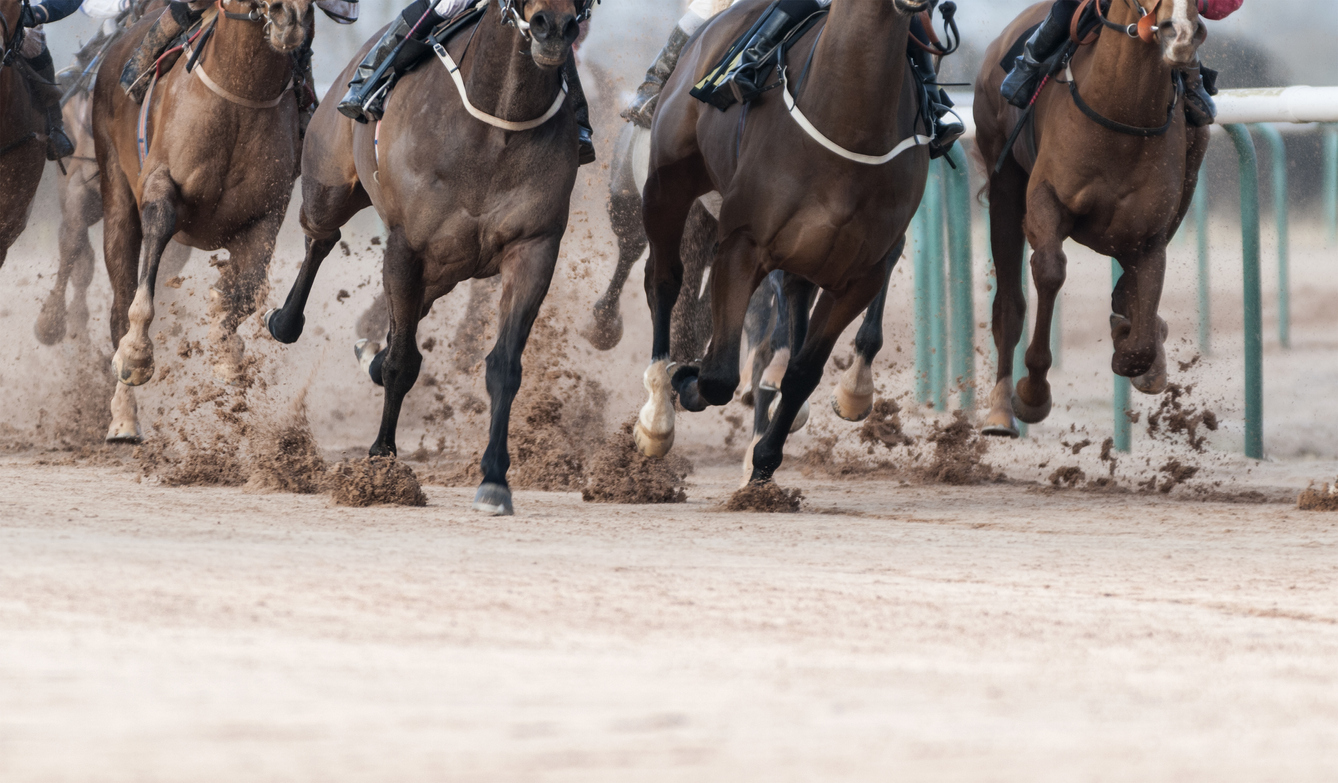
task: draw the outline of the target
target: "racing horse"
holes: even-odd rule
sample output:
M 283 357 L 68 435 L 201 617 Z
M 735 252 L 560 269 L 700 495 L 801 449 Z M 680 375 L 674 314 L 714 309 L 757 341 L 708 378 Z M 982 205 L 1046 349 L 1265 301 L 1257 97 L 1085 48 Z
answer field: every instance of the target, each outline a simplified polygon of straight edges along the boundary
M 99 174 L 91 125 L 92 93 L 77 86 L 68 96 L 63 107 L 65 128 L 75 145 L 75 153 L 62 161 L 64 166 L 56 179 L 61 216 L 58 241 L 59 265 L 52 288 L 44 301 L 34 326 L 34 333 L 43 345 L 55 345 L 67 337 L 83 340 L 88 338 L 87 329 L 89 318 L 87 295 L 95 273 L 96 259 L 89 231 L 103 216 Z M 190 247 L 173 242 L 164 253 L 159 274 L 170 280 L 181 272 L 190 255 Z
M 0 0 L 0 181 L 6 184 L 0 188 L 0 268 L 4 263 L 8 251 L 26 226 L 45 162 L 44 137 L 40 131 L 45 127 L 43 118 L 33 105 L 30 96 L 31 87 L 21 69 L 28 68 L 20 52 L 24 36 L 19 21 L 23 6 L 19 0 Z
M 381 123 L 363 126 L 335 112 L 336 99 L 323 102 L 311 121 L 303 163 L 301 223 L 306 234 L 307 256 L 283 306 L 266 315 L 271 335 L 288 344 L 299 338 L 304 324 L 303 308 L 320 264 L 341 238 L 340 228 L 360 210 L 374 205 L 388 230 L 382 269 L 390 316 L 388 346 L 365 363 L 372 378 L 386 389 L 380 430 L 370 455 L 396 455 L 395 435 L 402 401 L 417 379 L 422 361 L 415 330 L 434 302 L 465 280 L 502 275 L 498 338 L 486 361 L 486 383 L 491 402 L 489 441 L 481 462 L 483 478 L 472 508 L 500 516 L 514 511 L 506 475 L 510 462 L 507 446 L 510 409 L 521 382 L 521 355 L 550 284 L 566 225 L 578 165 L 577 128 L 561 73 L 579 31 L 575 0 L 499 0 L 489 3 L 472 30 L 435 46 L 436 56 L 403 76 L 388 99 Z M 334 83 L 332 90 L 342 91 L 353 70 L 377 37 L 373 37 Z
M 142 134 L 136 132 L 141 109 L 119 87 L 120 72 L 156 16 L 150 13 L 110 48 L 98 72 L 93 101 L 93 130 L 105 219 L 103 252 L 112 287 L 111 330 L 116 385 L 108 441 L 138 441 L 140 430 L 132 388 L 150 381 L 154 371 L 153 344 L 148 333 L 154 314 L 154 294 L 164 250 L 173 238 L 194 248 L 229 251 L 210 294 L 211 334 L 215 376 L 233 382 L 240 380 L 244 348 L 236 329 L 263 297 L 266 272 L 297 174 L 301 147 L 294 82 L 294 53 L 310 33 L 314 19 L 310 0 L 219 0 L 212 33 L 192 40 L 175 69 L 156 75 L 146 98 Z
M 753 449 L 752 482 L 769 482 L 782 460 L 783 443 L 800 410 L 818 384 L 827 359 L 843 330 L 875 301 L 897 259 L 896 250 L 921 199 L 928 173 L 928 128 L 921 117 L 918 90 L 904 55 L 912 18 L 931 4 L 914 0 L 846 0 L 832 4 L 825 18 L 802 34 L 791 50 L 805 72 L 794 84 L 784 61 L 778 66 L 781 86 L 746 107 L 736 105 L 722 113 L 692 98 L 688 92 L 759 17 L 766 0 L 745 0 L 711 20 L 688 44 L 661 97 L 653 126 L 649 173 L 643 194 L 645 227 L 650 246 L 645 287 L 654 325 L 651 363 L 643 377 L 649 396 L 633 430 L 637 448 L 650 457 L 668 453 L 674 438 L 673 388 L 685 410 L 728 403 L 739 383 L 740 335 L 751 295 L 767 273 L 782 270 L 792 353 L 780 384 L 780 403 Z M 714 190 L 721 194 L 719 245 L 711 280 L 712 339 L 700 366 L 671 367 L 669 318 L 680 291 L 683 269 L 679 249 L 688 212 L 697 198 Z M 851 367 L 856 376 L 870 372 L 862 359 Z
M 1209 139 L 1208 127 L 1190 127 L 1182 108 L 1182 84 L 1174 71 L 1193 65 L 1206 34 L 1195 0 L 1109 0 L 1109 11 L 1094 7 L 1102 22 L 1093 45 L 1080 47 L 1064 75 L 1065 84 L 1044 83 L 1033 103 L 1034 154 L 1016 147 L 1003 159 L 1005 146 L 1021 115 L 1000 97 L 1005 51 L 1047 13 L 1048 2 L 1028 8 L 989 48 L 976 86 L 975 113 L 978 147 L 987 166 L 991 237 L 998 286 L 993 307 L 993 332 L 998 354 L 998 372 L 983 433 L 1017 437 L 1016 418 L 1031 424 L 1045 420 L 1053 404 L 1047 374 L 1051 366 L 1050 333 L 1055 300 L 1067 276 L 1063 241 L 1069 236 L 1100 254 L 1116 258 L 1123 271 L 1112 297 L 1113 370 L 1146 394 L 1159 394 L 1169 382 L 1164 347 L 1168 327 L 1157 314 L 1165 276 L 1166 248 L 1190 206 Z M 1025 357 L 1028 374 L 1012 389 L 1013 351 L 1022 334 L 1026 305 L 1021 285 L 1024 239 L 1032 244 L 1031 270 L 1037 292 L 1036 327 Z M 1080 37 L 1077 14 L 1072 35 Z

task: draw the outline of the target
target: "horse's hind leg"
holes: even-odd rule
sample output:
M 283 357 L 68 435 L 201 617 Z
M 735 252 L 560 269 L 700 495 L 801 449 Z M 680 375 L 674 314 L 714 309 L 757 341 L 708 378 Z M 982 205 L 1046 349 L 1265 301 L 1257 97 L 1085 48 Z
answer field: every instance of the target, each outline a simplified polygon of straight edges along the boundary
M 401 228 L 396 227 L 390 231 L 383 260 L 383 284 L 389 304 L 390 314 L 389 344 L 376 368 L 385 391 L 382 420 L 377 439 L 369 451 L 370 456 L 392 456 L 397 454 L 396 437 L 398 419 L 404 398 L 416 382 L 422 362 L 422 355 L 417 346 L 416 331 L 424 309 L 423 262 L 408 245 Z
M 711 280 L 712 337 L 710 345 L 699 368 L 683 366 L 674 373 L 672 383 L 684 408 L 690 411 L 702 411 L 708 406 L 722 406 L 731 401 L 740 381 L 739 355 L 743 324 L 752 294 L 762 280 L 763 274 L 757 261 L 758 251 L 751 238 L 737 233 L 721 245 Z
M 1034 249 L 1031 260 L 1031 270 L 1037 293 L 1036 320 L 1032 340 L 1025 354 L 1028 375 L 1018 382 L 1013 399 L 1014 411 L 1018 419 L 1029 424 L 1039 423 L 1049 416 L 1052 406 L 1052 396 L 1047 376 L 1053 362 L 1050 346 L 1055 302 L 1066 277 L 1067 260 L 1062 243 L 1071 229 L 1071 219 L 1048 188 L 1039 188 L 1028 203 L 1026 229 Z
M 87 291 L 92 279 L 95 262 L 95 254 L 88 235 L 89 228 L 101 218 L 101 199 L 96 180 L 91 184 L 79 180 L 90 167 L 96 179 L 96 167 L 81 163 L 62 180 L 60 197 L 62 218 L 59 233 L 59 266 L 54 286 L 41 308 L 34 330 L 39 341 L 46 345 L 54 345 L 70 334 L 84 334 L 88 323 Z M 71 282 L 74 286 L 74 295 L 67 312 L 66 294 Z
M 991 241 L 995 270 L 996 291 L 993 304 L 992 327 L 997 356 L 996 383 L 990 395 L 990 409 L 981 432 L 986 435 L 1017 437 L 1018 432 L 1013 409 L 1013 352 L 1021 337 L 1026 311 L 1026 305 L 1022 287 L 1022 271 L 1025 237 L 1022 226 L 1026 213 L 1027 175 L 1011 157 L 1000 172 L 992 177 L 989 184 L 989 202 Z
M 904 236 L 887 257 L 885 277 L 881 288 L 867 309 L 862 324 L 855 337 L 856 359 L 841 377 L 831 399 L 833 409 L 840 418 L 854 422 L 863 421 L 872 412 L 874 392 L 873 378 L 871 369 L 873 361 L 883 345 L 883 320 L 891 273 L 904 251 L 905 241 Z
M 496 515 L 510 515 L 513 511 L 511 493 L 505 477 L 510 464 L 507 442 L 511 408 L 522 381 L 522 355 L 531 330 L 547 292 L 558 255 L 559 239 L 536 242 L 511 249 L 502 263 L 503 284 L 497 342 L 486 360 L 486 383 L 491 403 L 489 441 L 481 462 L 483 481 L 476 494 L 473 509 Z
M 863 279 L 852 281 L 840 296 L 823 291 L 815 307 L 807 334 L 799 351 L 790 362 L 781 385 L 780 404 L 764 436 L 753 449 L 752 483 L 769 482 L 783 461 L 783 447 L 796 417 L 821 380 L 824 368 L 833 348 L 843 331 L 873 301 L 886 274 L 885 261 L 871 269 Z
M 620 342 L 623 332 L 623 322 L 620 312 L 620 297 L 632 267 L 646 249 L 648 242 L 642 221 L 640 193 L 633 192 L 616 194 L 610 196 L 609 218 L 617 240 L 618 250 L 617 265 L 605 291 L 596 302 L 593 308 L 591 321 L 581 333 L 596 349 L 603 351 L 611 350 Z

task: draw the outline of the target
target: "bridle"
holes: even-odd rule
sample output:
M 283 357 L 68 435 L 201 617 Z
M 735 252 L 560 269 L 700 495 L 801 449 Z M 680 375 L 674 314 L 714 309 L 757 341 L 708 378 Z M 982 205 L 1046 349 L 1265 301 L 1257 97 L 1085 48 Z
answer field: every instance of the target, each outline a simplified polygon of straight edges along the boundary
M 255 22 L 264 22 L 262 33 L 268 36 L 274 24 L 272 16 L 272 10 L 275 5 L 281 5 L 281 2 L 271 2 L 267 0 L 237 0 L 252 6 L 248 13 L 238 13 L 226 11 L 223 6 L 227 0 L 218 0 L 218 7 L 224 17 L 231 20 Z
M 1156 21 L 1156 14 L 1164 0 L 1157 0 L 1150 11 L 1137 0 L 1125 0 L 1126 3 L 1139 12 L 1140 18 L 1138 22 L 1127 25 L 1121 25 L 1106 18 L 1101 6 L 1101 0 L 1092 0 L 1095 4 L 1095 10 L 1096 16 L 1103 26 L 1147 43 L 1155 43 L 1157 33 L 1161 30 Z M 1075 15 L 1075 20 L 1079 15 Z
M 524 17 L 524 7 L 530 0 L 497 0 L 502 19 L 502 23 L 516 28 L 527 42 L 531 42 L 530 24 Z M 576 18 L 577 23 L 583 22 L 589 19 L 593 10 L 593 5 L 602 0 L 574 0 L 579 7 Z

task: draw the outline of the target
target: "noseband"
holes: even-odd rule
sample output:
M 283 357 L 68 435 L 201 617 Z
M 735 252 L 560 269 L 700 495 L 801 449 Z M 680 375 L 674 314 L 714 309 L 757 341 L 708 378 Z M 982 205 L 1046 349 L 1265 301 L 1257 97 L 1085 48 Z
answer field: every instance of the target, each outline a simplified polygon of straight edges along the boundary
M 1088 0 L 1095 3 L 1095 12 L 1102 25 L 1108 28 L 1148 43 L 1154 43 L 1160 27 L 1156 22 L 1156 14 L 1163 0 L 1157 0 L 1150 12 L 1137 0 L 1127 0 L 1125 2 L 1140 13 L 1140 21 L 1126 26 L 1112 22 L 1107 19 L 1102 9 L 1101 0 Z M 1081 7 L 1074 18 L 1076 23 L 1081 14 Z
M 498 0 L 498 5 L 502 18 L 503 23 L 515 27 L 527 42 L 532 42 L 532 36 L 530 32 L 530 24 L 524 17 L 524 7 L 529 0 Z M 602 0 L 575 0 L 578 9 L 576 19 L 578 23 L 583 22 L 590 18 L 593 10 L 593 5 Z

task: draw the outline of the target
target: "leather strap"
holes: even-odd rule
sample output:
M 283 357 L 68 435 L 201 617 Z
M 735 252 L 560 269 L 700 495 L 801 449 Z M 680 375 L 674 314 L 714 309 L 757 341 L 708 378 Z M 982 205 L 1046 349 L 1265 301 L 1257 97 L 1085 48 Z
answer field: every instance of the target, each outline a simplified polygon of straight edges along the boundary
M 471 116 L 494 127 L 513 132 L 527 131 L 542 126 L 555 116 L 561 109 L 567 98 L 568 88 L 564 75 L 561 87 L 552 105 L 542 116 L 532 120 L 520 122 L 509 121 L 483 112 L 475 107 L 469 99 L 463 79 L 459 72 L 459 67 L 442 44 L 434 41 L 433 48 L 438 57 L 446 67 L 456 87 L 465 108 Z
M 929 136 L 914 135 L 902 141 L 886 154 L 879 156 L 872 156 L 854 152 L 840 146 L 820 132 L 806 117 L 798 107 L 790 93 L 788 85 L 787 70 L 783 65 L 780 70 L 782 95 L 787 109 L 790 115 L 804 132 L 826 149 L 847 160 L 864 165 L 878 166 L 889 162 L 904 152 L 917 146 L 928 145 L 932 140 Z

